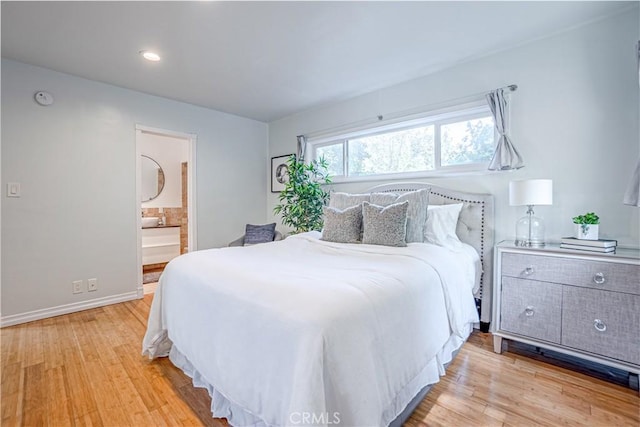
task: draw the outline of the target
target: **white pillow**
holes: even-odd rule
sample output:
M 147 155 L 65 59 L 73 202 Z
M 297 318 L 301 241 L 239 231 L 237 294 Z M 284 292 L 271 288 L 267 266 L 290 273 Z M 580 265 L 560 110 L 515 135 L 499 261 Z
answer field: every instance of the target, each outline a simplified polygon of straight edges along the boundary
M 460 203 L 458 204 L 436 205 L 429 205 L 427 209 L 427 219 L 425 225 L 425 242 L 435 244 L 453 250 L 458 251 L 462 248 L 462 243 L 459 239 L 456 233 L 456 229 L 459 215 L 464 204 Z

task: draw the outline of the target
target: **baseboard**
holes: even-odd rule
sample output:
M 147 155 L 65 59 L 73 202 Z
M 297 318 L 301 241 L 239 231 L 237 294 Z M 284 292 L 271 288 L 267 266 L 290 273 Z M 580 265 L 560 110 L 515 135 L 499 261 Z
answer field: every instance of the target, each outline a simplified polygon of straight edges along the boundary
M 0 317 L 0 328 L 47 318 L 71 313 L 118 303 L 137 299 L 141 298 L 138 291 L 126 293 L 74 303 L 43 309 L 7 316 Z

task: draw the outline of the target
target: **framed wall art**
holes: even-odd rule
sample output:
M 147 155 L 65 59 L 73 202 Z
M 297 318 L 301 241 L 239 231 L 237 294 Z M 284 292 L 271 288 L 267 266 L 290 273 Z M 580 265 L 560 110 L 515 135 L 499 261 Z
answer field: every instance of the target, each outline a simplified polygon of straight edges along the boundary
M 280 156 L 271 158 L 271 192 L 276 193 L 283 191 L 286 183 L 288 179 L 287 166 L 287 161 L 292 154 L 288 155 Z

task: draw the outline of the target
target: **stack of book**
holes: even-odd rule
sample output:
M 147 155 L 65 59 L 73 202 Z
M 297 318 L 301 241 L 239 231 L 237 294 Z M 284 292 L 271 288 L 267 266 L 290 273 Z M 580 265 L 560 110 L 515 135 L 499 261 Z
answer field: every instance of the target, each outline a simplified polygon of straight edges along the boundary
M 566 249 L 605 253 L 615 253 L 617 245 L 617 240 L 608 240 L 604 239 L 594 240 L 577 239 L 572 237 L 566 237 L 561 239 L 561 243 L 560 247 Z

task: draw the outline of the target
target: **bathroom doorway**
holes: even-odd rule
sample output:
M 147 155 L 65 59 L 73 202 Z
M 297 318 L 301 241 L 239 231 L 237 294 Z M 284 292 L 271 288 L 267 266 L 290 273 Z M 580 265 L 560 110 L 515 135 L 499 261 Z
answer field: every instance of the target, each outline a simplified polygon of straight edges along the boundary
M 195 193 L 195 135 L 136 125 L 136 166 L 137 255 L 138 274 L 137 289 L 139 299 L 155 289 L 155 284 L 167 263 L 174 258 L 196 248 Z

